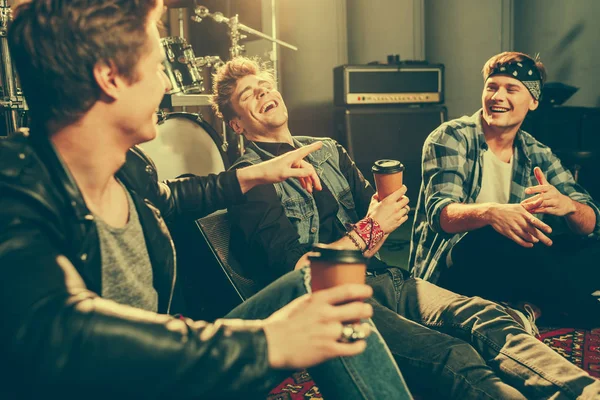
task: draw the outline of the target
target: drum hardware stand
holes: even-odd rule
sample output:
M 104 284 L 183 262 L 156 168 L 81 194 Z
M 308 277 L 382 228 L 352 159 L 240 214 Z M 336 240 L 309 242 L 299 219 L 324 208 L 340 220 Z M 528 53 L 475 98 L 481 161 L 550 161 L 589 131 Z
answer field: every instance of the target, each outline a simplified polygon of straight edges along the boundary
M 23 111 L 27 109 L 21 90 L 17 86 L 12 60 L 9 51 L 7 35 L 8 26 L 12 18 L 12 11 L 6 0 L 0 0 L 0 42 L 1 64 L 2 80 L 3 96 L 0 102 L 0 106 L 6 113 L 7 134 L 11 134 L 20 128 L 20 118 L 19 111 Z
M 200 68 L 214 68 L 214 70 L 218 69 L 225 64 L 220 58 L 219 56 L 205 56 L 203 57 L 196 57 L 195 62 L 196 66 Z M 226 132 L 227 126 L 223 119 L 222 122 L 222 143 L 221 148 L 224 152 L 228 152 L 229 145 Z M 212 87 L 208 89 L 212 91 Z
M 179 36 L 183 38 L 184 36 L 185 38 L 184 32 L 185 34 L 184 23 L 184 9 L 180 8 L 178 12 L 178 20 Z M 176 69 L 175 73 L 175 76 L 181 86 L 183 86 L 183 78 L 180 71 Z M 187 107 L 183 106 L 182 111 L 186 111 Z M 167 114 L 163 115 L 163 119 L 167 116 L 165 115 Z
M 157 120 L 158 118 L 157 124 L 159 124 L 163 122 L 166 118 L 167 114 L 164 110 L 160 109 L 156 112 L 157 116 Z
M 224 65 L 224 63 L 219 56 L 206 56 L 202 57 L 196 57 L 193 62 L 193 65 L 197 68 L 201 70 L 206 67 L 207 68 L 214 68 L 215 72 L 219 68 Z M 201 90 L 203 93 L 206 89 L 202 81 Z M 211 86 L 207 90 L 212 91 Z
M 209 17 L 219 23 L 226 23 L 229 27 L 229 35 L 231 39 L 230 58 L 232 59 L 240 55 L 245 51 L 244 46 L 239 44 L 240 40 L 247 38 L 247 36 L 239 32 L 243 31 L 276 43 L 296 51 L 298 50 L 298 48 L 288 43 L 272 37 L 245 25 L 239 22 L 239 18 L 237 14 L 230 18 L 225 17 L 222 13 L 218 12 L 214 13 L 209 12 L 208 8 L 201 6 L 196 6 L 194 11 L 195 15 L 190 18 L 195 22 L 201 22 L 203 18 Z
M 224 23 L 228 25 L 229 29 L 229 35 L 231 39 L 231 46 L 229 50 L 230 55 L 230 59 L 237 57 L 245 52 L 245 46 L 240 44 L 240 40 L 247 38 L 247 35 L 242 34 L 241 31 L 257 36 L 293 50 L 297 52 L 298 48 L 288 43 L 272 37 L 245 25 L 239 22 L 239 16 L 237 14 L 229 18 L 225 17 L 221 12 L 210 13 L 207 7 L 203 6 L 196 6 L 194 10 L 195 15 L 190 18 L 195 22 L 201 22 L 204 18 L 209 17 L 218 23 Z M 238 146 L 239 154 L 243 155 L 245 151 L 244 147 L 243 136 L 238 134 Z M 223 137 L 226 144 L 226 126 L 223 122 Z
M 195 58 L 195 62 L 196 66 L 201 67 L 213 67 L 218 68 L 225 64 L 224 61 L 221 60 L 219 56 L 206 56 L 202 57 L 197 57 Z

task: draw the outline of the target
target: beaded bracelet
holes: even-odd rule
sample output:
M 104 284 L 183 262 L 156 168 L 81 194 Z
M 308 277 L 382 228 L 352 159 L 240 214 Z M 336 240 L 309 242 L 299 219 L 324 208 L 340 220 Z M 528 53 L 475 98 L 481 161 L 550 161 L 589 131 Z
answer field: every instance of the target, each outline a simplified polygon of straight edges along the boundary
M 346 236 L 348 236 L 357 248 L 359 250 L 363 253 L 366 249 L 366 245 L 364 249 L 363 248 L 356 237 L 351 233 L 356 232 L 352 229 L 346 233 Z

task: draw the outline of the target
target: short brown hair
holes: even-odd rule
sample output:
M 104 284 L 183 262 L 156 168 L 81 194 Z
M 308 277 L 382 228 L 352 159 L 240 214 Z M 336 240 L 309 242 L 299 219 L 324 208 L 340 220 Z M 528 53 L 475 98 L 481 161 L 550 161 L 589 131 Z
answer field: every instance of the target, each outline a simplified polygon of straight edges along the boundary
M 504 52 L 491 57 L 485 64 L 482 70 L 483 79 L 485 81 L 493 70 L 498 67 L 504 64 L 509 63 L 523 61 L 527 59 L 533 62 L 538 70 L 542 81 L 542 86 L 546 80 L 546 70 L 543 64 L 539 59 L 539 55 L 534 58 L 524 53 L 518 52 Z
M 148 48 L 147 31 L 147 20 L 150 13 L 156 6 L 156 0 L 79 0 L 75 1 L 36 0 L 18 5 L 8 34 L 10 49 L 34 124 L 64 126 L 76 121 L 89 110 L 99 98 L 101 93 L 93 74 L 93 69 L 98 62 L 113 63 L 121 75 L 131 82 L 137 81 L 136 67 L 142 52 Z
M 213 77 L 213 82 L 211 104 L 216 115 L 228 122 L 236 116 L 231 103 L 231 97 L 236 87 L 238 80 L 249 75 L 255 75 L 263 77 L 271 82 L 275 82 L 273 71 L 266 63 L 260 62 L 257 58 L 237 57 L 225 64 L 220 68 Z

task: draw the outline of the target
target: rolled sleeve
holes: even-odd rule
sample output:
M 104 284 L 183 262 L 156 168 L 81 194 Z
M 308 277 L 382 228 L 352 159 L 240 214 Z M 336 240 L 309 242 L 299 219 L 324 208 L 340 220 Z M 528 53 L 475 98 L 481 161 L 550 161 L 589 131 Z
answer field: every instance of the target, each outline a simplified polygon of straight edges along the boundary
M 450 203 L 460 203 L 466 201 L 465 181 L 467 174 L 467 154 L 465 141 L 452 127 L 446 127 L 433 132 L 427 140 L 423 148 L 423 179 L 425 191 L 425 207 L 428 223 L 431 229 L 436 232 L 441 233 L 440 217 L 442 210 Z
M 545 169 L 546 173 L 546 177 L 549 183 L 554 186 L 562 193 L 566 195 L 573 200 L 581 204 L 589 206 L 594 212 L 596 217 L 596 221 L 594 231 L 588 236 L 593 237 L 600 237 L 600 207 L 586 190 L 575 181 L 570 171 L 563 166 L 559 158 L 548 149 L 548 153 L 547 157 L 549 165 Z

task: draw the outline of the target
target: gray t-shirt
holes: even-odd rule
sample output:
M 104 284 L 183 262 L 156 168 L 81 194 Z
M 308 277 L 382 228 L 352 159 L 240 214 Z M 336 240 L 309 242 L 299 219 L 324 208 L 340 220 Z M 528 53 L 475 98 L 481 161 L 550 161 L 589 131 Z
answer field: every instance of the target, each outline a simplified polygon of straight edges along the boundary
M 101 247 L 102 273 L 102 297 L 113 300 L 119 303 L 155 312 L 158 310 L 158 295 L 153 286 L 153 274 L 144 236 L 135 205 L 128 190 L 123 186 L 127 195 L 129 207 L 129 218 L 127 224 L 122 228 L 116 228 L 107 224 L 97 216 L 95 216 Z

